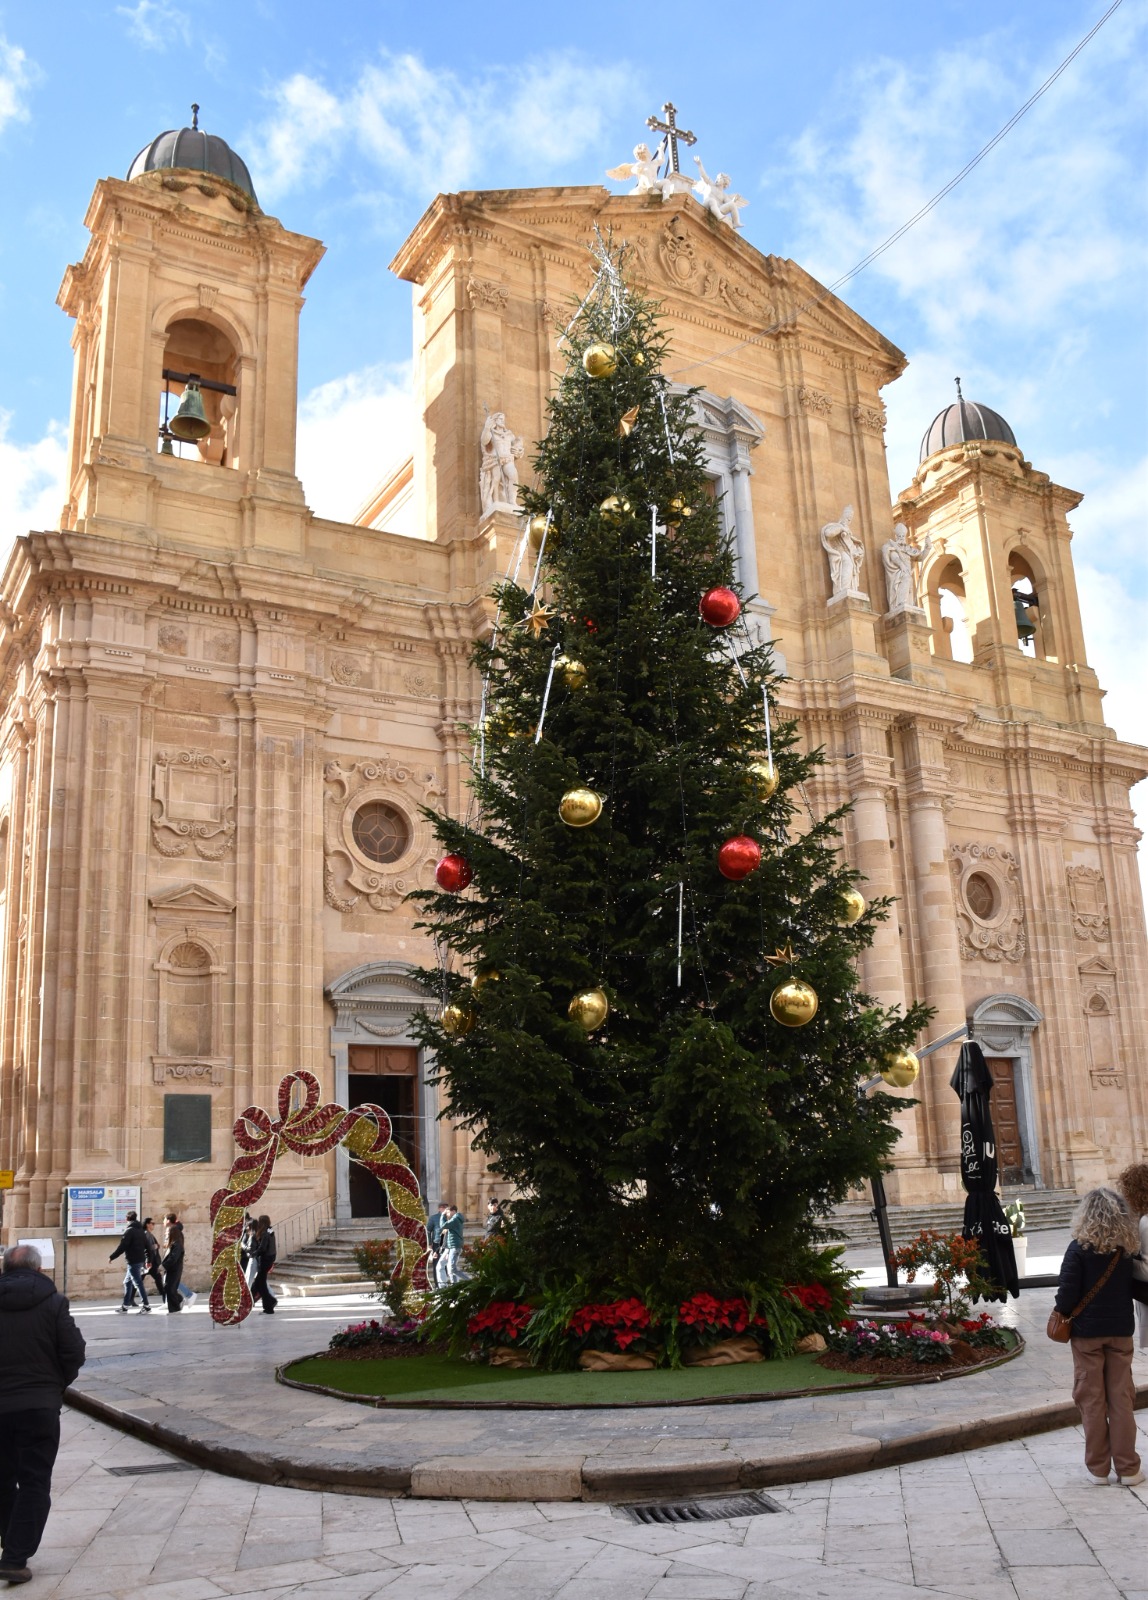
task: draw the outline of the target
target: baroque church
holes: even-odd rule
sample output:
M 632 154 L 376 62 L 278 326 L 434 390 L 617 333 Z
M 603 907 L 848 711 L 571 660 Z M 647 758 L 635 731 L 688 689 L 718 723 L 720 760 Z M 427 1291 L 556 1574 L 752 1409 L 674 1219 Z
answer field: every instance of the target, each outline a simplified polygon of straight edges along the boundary
M 350 524 L 314 516 L 295 471 L 298 319 L 324 247 L 262 212 L 243 160 L 197 127 L 159 135 L 119 178 L 98 181 L 86 218 L 91 243 L 59 290 L 75 347 L 67 495 L 58 526 L 20 537 L 4 569 L 0 751 L 0 1166 L 14 1169 L 3 1236 L 68 1239 L 68 1289 L 82 1295 L 112 1287 L 106 1239 L 66 1226 L 65 1192 L 137 1187 L 145 1213 L 182 1212 L 192 1260 L 207 1264 L 207 1204 L 233 1160 L 232 1122 L 247 1105 L 273 1108 L 280 1077 L 303 1066 L 338 1104 L 382 1103 L 429 1197 L 448 1196 L 472 1217 L 497 1186 L 462 1132 L 439 1118 L 433 1074 L 410 1029 L 420 998 L 408 972 L 434 958 L 405 894 L 432 881 L 437 852 L 421 806 L 464 808 L 478 693 L 470 645 L 492 622 L 491 583 L 509 569 L 524 529 L 513 495 L 545 426 L 562 321 L 589 285 L 594 228 L 629 243 L 631 274 L 662 304 L 672 336 L 670 378 L 696 391 L 696 413 L 757 639 L 772 639 L 786 675 L 779 708 L 827 758 L 806 796 L 815 814 L 849 803 L 844 847 L 871 895 L 897 900 L 863 963 L 864 986 L 883 1002 L 934 1006 L 930 1038 L 967 1028 L 991 1060 L 1000 1159 L 1008 1182 L 1079 1190 L 1148 1155 L 1148 953 L 1128 789 L 1148 773 L 1148 754 L 1108 729 L 1081 630 L 1068 518 L 1082 498 L 1035 467 L 1000 414 L 960 396 L 928 421 L 914 480 L 895 494 L 888 480 L 881 393 L 906 367 L 901 350 L 793 263 L 744 242 L 719 186 L 701 204 L 685 182 L 617 195 L 595 185 L 438 195 L 390 265 L 413 288 L 416 447 Z M 887 1185 L 892 1202 L 959 1198 L 958 1103 L 948 1084 L 956 1046 L 925 1059 Z M 371 1217 L 382 1210 L 375 1182 L 342 1153 L 281 1159 L 263 1206 L 278 1220 Z M 182 415 L 196 417 L 196 443 L 172 442 Z

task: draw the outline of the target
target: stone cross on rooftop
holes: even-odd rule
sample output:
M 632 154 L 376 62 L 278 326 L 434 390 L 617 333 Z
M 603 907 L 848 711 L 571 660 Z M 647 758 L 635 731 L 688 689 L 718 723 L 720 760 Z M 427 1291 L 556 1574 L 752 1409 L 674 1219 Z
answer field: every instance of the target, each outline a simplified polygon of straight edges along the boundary
M 662 108 L 665 122 L 651 115 L 647 120 L 647 126 L 657 133 L 665 135 L 669 161 L 669 171 L 677 175 L 680 171 L 678 153 L 678 140 L 690 147 L 696 143 L 696 135 L 691 131 L 679 129 L 676 124 L 676 107 L 671 103 L 665 103 Z

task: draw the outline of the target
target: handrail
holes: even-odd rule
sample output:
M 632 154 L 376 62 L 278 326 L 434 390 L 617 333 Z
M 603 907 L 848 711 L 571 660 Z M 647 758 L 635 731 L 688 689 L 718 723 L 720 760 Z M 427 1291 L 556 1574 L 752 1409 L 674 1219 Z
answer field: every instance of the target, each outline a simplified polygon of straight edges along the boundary
M 329 1196 L 311 1203 L 274 1224 L 277 1258 L 282 1259 L 314 1242 L 323 1226 L 331 1220 L 331 1200 Z

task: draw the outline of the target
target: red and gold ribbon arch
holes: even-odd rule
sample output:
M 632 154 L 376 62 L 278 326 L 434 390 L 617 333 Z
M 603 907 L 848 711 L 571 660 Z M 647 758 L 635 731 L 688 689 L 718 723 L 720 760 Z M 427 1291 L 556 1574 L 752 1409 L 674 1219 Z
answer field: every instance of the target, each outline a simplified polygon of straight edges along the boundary
M 395 1276 L 407 1276 L 414 1289 L 427 1289 L 426 1261 L 428 1250 L 425 1213 L 416 1176 L 392 1138 L 391 1120 L 383 1107 L 367 1103 L 351 1111 L 332 1103 L 320 1104 L 320 1083 L 311 1073 L 301 1070 L 285 1075 L 278 1088 L 278 1120 L 257 1106 L 246 1107 L 234 1125 L 234 1136 L 241 1153 L 233 1163 L 225 1188 L 216 1191 L 209 1206 L 212 1229 L 212 1278 L 209 1309 L 215 1323 L 237 1326 L 252 1312 L 252 1297 L 238 1260 L 244 1213 L 253 1209 L 269 1183 L 277 1156 L 285 1149 L 301 1155 L 321 1155 L 342 1143 L 352 1158 L 374 1173 L 386 1192 L 389 1217 L 400 1244 Z M 292 1111 L 291 1104 L 295 1084 L 303 1090 L 303 1102 Z

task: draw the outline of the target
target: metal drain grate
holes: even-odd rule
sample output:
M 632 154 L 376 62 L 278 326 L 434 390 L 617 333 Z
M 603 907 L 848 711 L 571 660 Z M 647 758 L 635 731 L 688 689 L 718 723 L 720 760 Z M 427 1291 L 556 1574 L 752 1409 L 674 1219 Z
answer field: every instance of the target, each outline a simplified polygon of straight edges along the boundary
M 630 1521 L 642 1524 L 674 1524 L 715 1521 L 780 1512 L 784 1509 L 769 1496 L 762 1493 L 748 1493 L 680 1503 L 650 1503 L 624 1506 L 618 1508 Z
M 189 1462 L 172 1461 L 133 1465 L 105 1467 L 105 1471 L 112 1475 L 123 1476 L 152 1475 L 176 1472 L 200 1472 L 201 1468 Z

